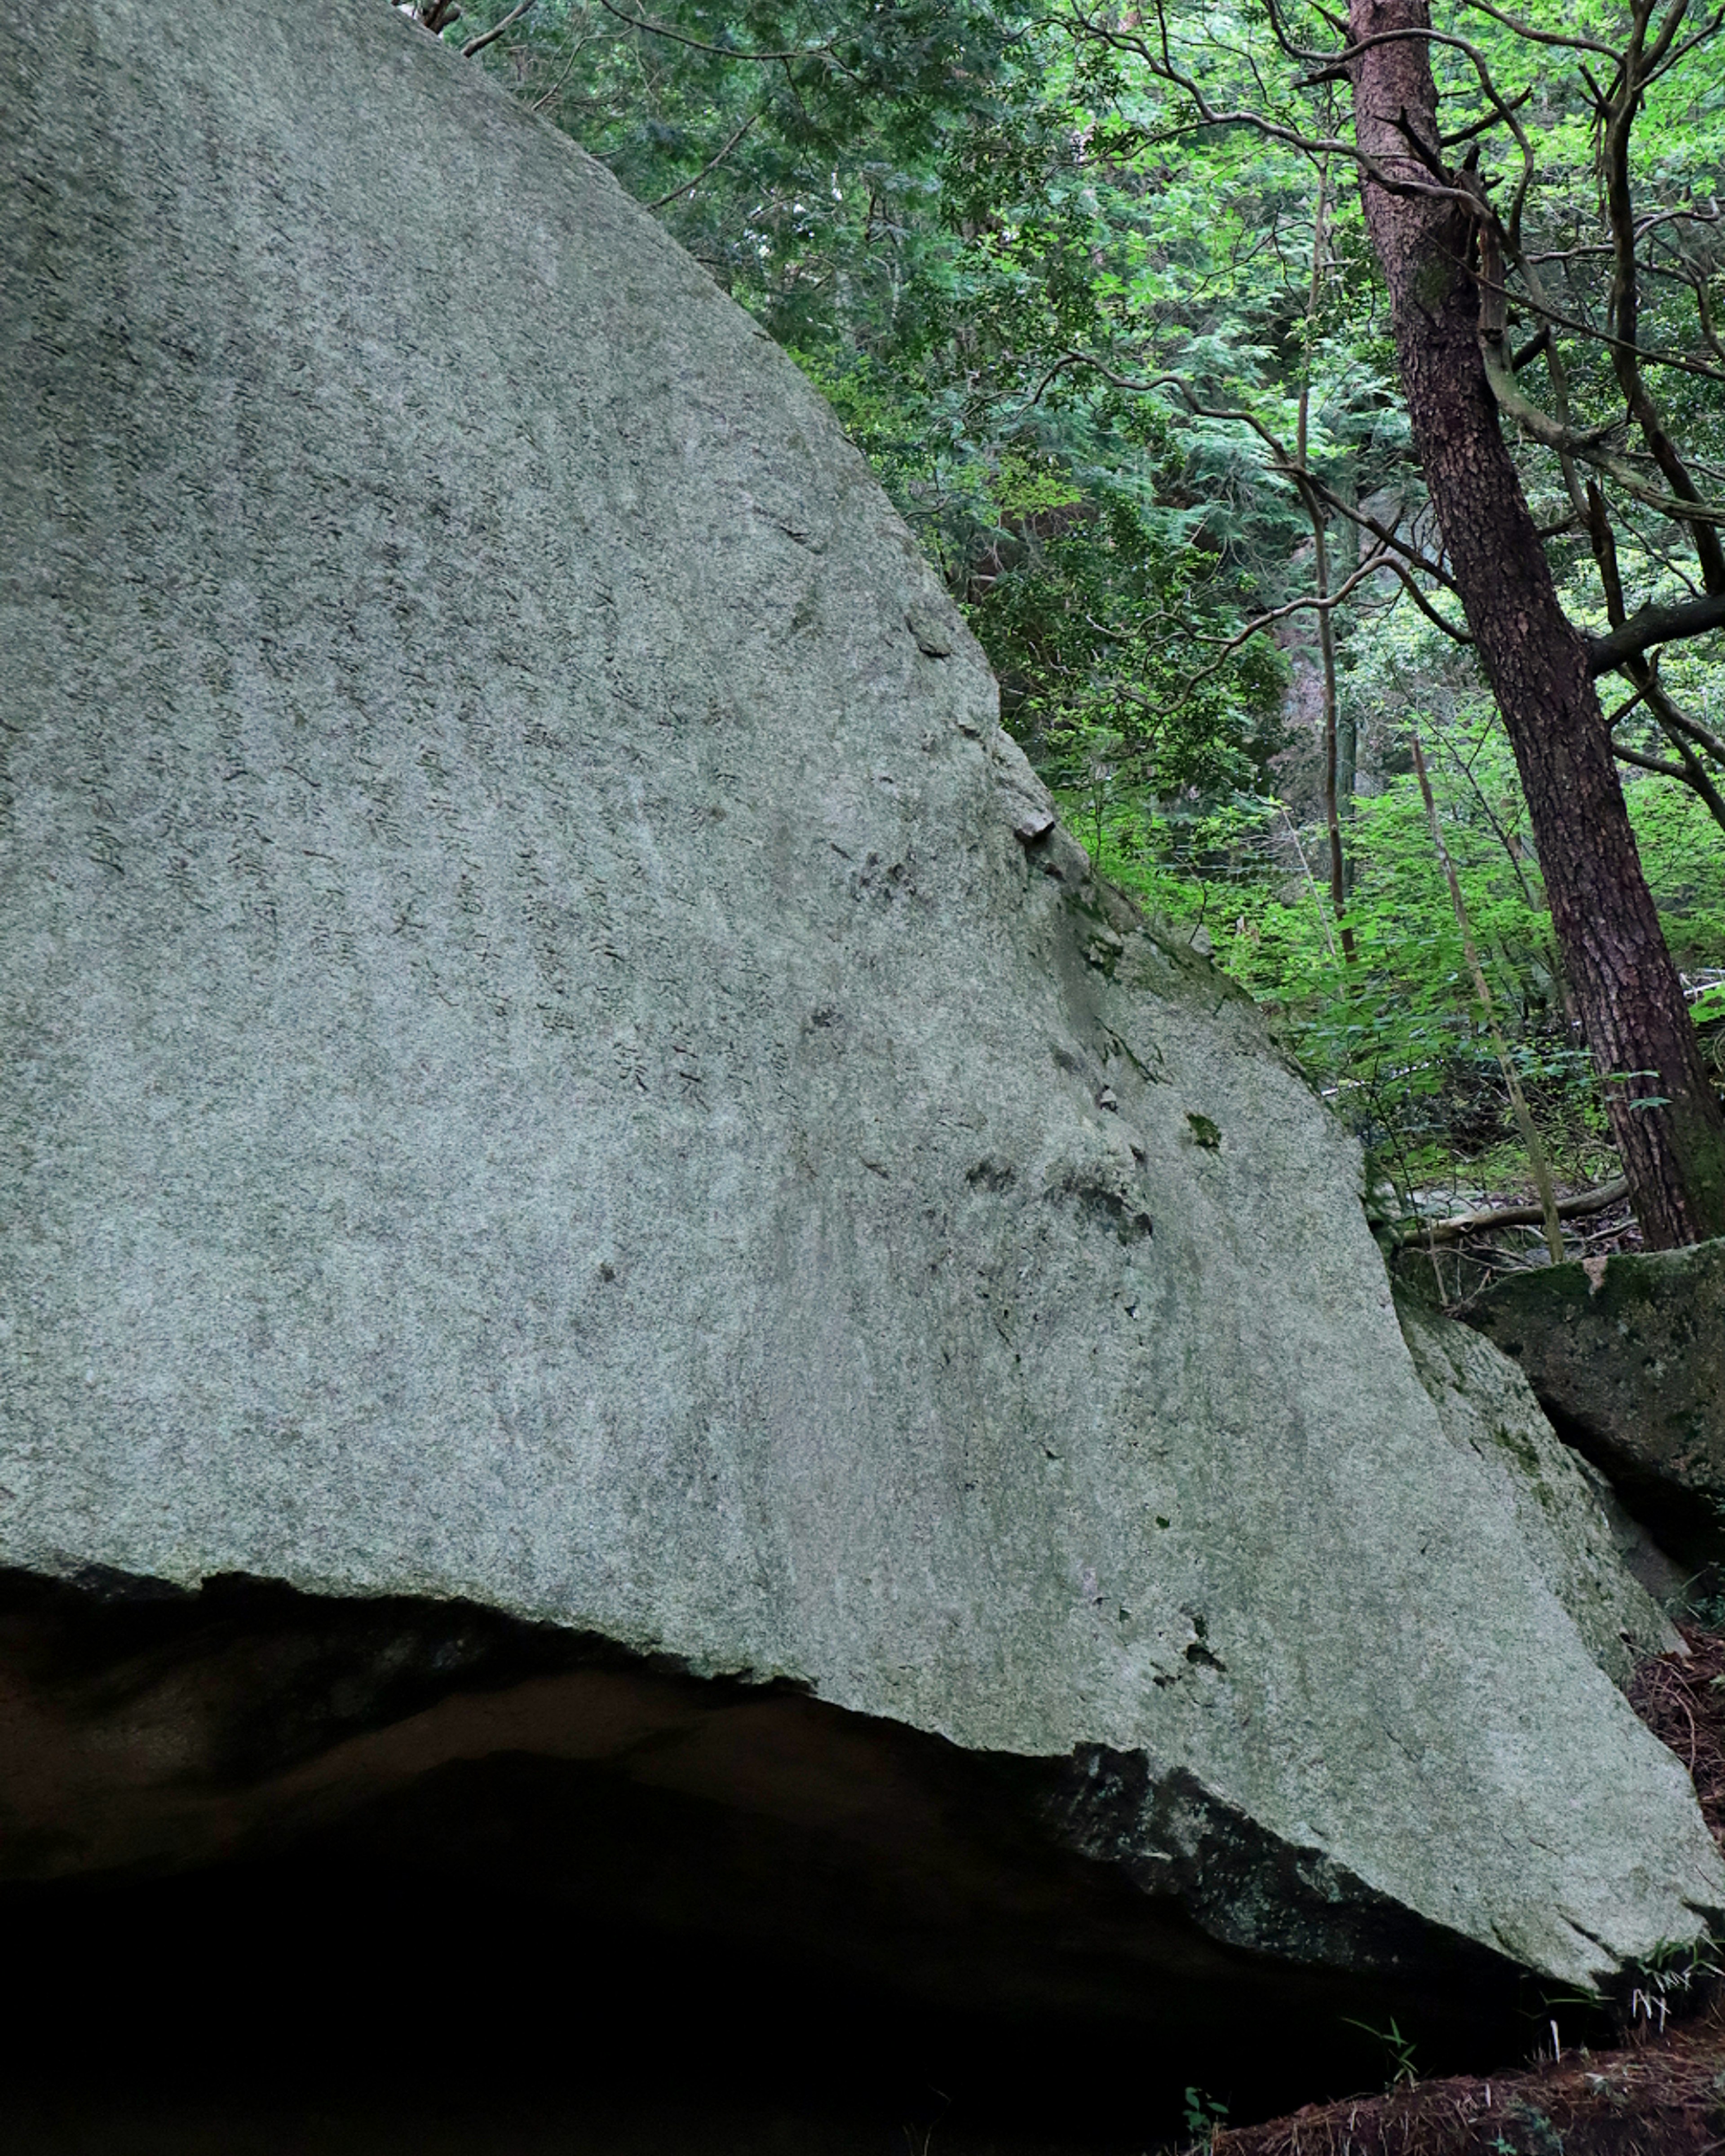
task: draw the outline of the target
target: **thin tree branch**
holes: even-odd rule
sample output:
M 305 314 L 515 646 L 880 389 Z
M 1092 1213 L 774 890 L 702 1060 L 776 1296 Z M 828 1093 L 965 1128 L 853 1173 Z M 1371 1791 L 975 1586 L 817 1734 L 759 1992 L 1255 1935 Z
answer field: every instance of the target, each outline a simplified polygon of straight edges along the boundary
M 1603 447 L 1603 441 L 1621 422 L 1581 434 L 1563 425 L 1535 405 L 1518 388 L 1501 340 L 1495 343 L 1482 334 L 1481 345 L 1488 381 L 1499 407 L 1521 426 L 1535 442 L 1561 454 L 1579 459 L 1609 475 L 1630 495 L 1670 519 L 1688 524 L 1725 525 L 1725 508 L 1676 497 L 1647 484 L 1626 459 Z
M 1076 4 L 1065 19 L 1067 28 L 1114 49 L 1133 53 L 1155 76 L 1185 93 L 1197 115 L 1197 126 L 1205 129 L 1240 126 L 1314 158 L 1333 156 L 1358 167 L 1389 193 L 1430 199 L 1466 200 L 1457 189 L 1409 179 L 1394 173 L 1353 144 L 1339 138 L 1311 136 L 1248 108 L 1220 110 L 1212 106 L 1196 80 L 1182 70 L 1173 57 L 1161 0 L 1158 0 L 1158 51 L 1138 33 L 1116 28 L 1085 14 Z M 1437 33 L 1414 33 L 1446 43 L 1460 43 Z
M 462 58 L 470 59 L 501 37 L 536 3 L 536 0 L 518 0 L 518 4 L 491 28 L 467 41 L 460 49 Z
M 1536 1204 L 1491 1209 L 1420 1224 L 1409 1230 L 1405 1240 L 1424 1242 L 1428 1240 L 1446 1243 L 1511 1227 L 1540 1225 L 1545 1216 L 1543 1207 Z M 1628 1198 L 1628 1185 L 1625 1178 L 1618 1178 L 1593 1190 L 1555 1201 L 1554 1211 L 1561 1220 L 1586 1216 L 1605 1209 Z
M 1676 706 L 1660 685 L 1666 706 L 1661 712 L 1662 722 L 1684 734 L 1703 749 L 1725 769 L 1725 742 L 1717 734 Z
M 1725 832 L 1725 798 L 1666 708 L 1668 701 L 1659 696 L 1650 696 L 1649 702 L 1679 758 L 1679 778 L 1703 803 L 1722 830 Z
M 1681 783 L 1687 783 L 1687 775 L 1682 765 L 1656 757 L 1619 742 L 1613 742 L 1614 753 L 1618 760 L 1656 774 L 1664 776 Z
M 1546 351 L 1549 345 L 1551 331 L 1550 324 L 1547 323 L 1534 336 L 1513 352 L 1510 362 L 1512 372 L 1517 373 Z
M 1194 678 L 1194 684 L 1217 670 L 1231 654 L 1259 633 L 1266 633 L 1272 624 L 1304 612 L 1326 615 L 1334 611 L 1358 586 L 1384 567 L 1392 566 L 1381 549 L 1364 561 L 1332 592 L 1297 598 L 1254 617 L 1240 631 L 1225 639 L 1200 639 L 1197 641 L 1220 643 L 1218 659 Z
M 1653 646 L 1695 637 L 1725 626 L 1725 590 L 1692 600 L 1666 606 L 1645 605 L 1604 636 L 1586 638 L 1590 675 L 1595 676 L 1621 666 L 1625 660 L 1645 653 Z
M 1608 311 L 1615 331 L 1611 353 L 1619 384 L 1655 462 L 1678 500 L 1698 503 L 1701 499 L 1685 464 L 1666 431 L 1640 369 L 1639 291 L 1630 162 L 1630 135 L 1648 81 L 1674 44 L 1689 0 L 1674 0 L 1649 52 L 1642 51 L 1648 13 L 1638 7 L 1632 18 L 1632 34 L 1613 99 L 1602 112 L 1600 157 L 1605 183 L 1606 208 L 1614 249 L 1614 269 Z M 1705 586 L 1709 593 L 1725 592 L 1725 551 L 1717 531 L 1706 518 L 1688 519 Z
M 566 86 L 587 39 L 578 34 L 571 38 L 568 58 L 560 75 L 554 80 L 550 88 L 533 103 L 530 109 L 535 115 L 542 112 L 560 95 Z
M 1440 137 L 1440 147 L 1451 148 L 1473 140 L 1502 121 L 1504 116 L 1502 110 L 1494 106 L 1493 110 L 1478 119 Z M 1509 104 L 1509 110 L 1517 110 L 1530 101 L 1534 94 L 1534 88 L 1531 86 L 1517 95 Z
M 1385 564 L 1399 576 L 1404 588 L 1422 613 L 1445 635 L 1459 644 L 1471 645 L 1476 641 L 1471 631 L 1455 627 L 1443 616 L 1419 588 L 1410 570 L 1399 561 L 1391 559 Z
M 1637 220 L 1635 228 L 1638 239 L 1645 237 L 1655 229 L 1669 224 L 1691 223 L 1710 225 L 1721 222 L 1721 213 L 1717 206 L 1710 211 L 1701 211 L 1692 208 L 1671 209 L 1652 213 Z M 1711 35 L 1718 26 L 1717 20 L 1702 34 Z
M 692 191 L 721 164 L 760 117 L 759 112 L 749 114 L 714 157 L 691 179 L 644 207 L 655 212 L 681 196 Z
M 1625 346 L 1625 340 L 1582 319 L 1564 313 L 1539 296 L 1537 285 L 1527 293 L 1512 291 L 1501 282 L 1497 287 L 1506 300 L 1512 300 L 1543 317 L 1548 325 L 1615 350 Z M 1692 374 L 1713 382 L 1725 382 L 1725 370 L 1683 354 L 1635 344 L 1627 347 L 1638 362 Z M 1516 266 L 1526 275 L 1532 264 L 1568 258 L 1563 255 L 1516 255 Z M 1585 251 L 1604 256 L 1610 250 L 1602 247 Z M 1473 203 L 1476 215 L 1481 213 L 1477 197 Z M 1480 273 L 1475 271 L 1476 281 L 1484 281 Z
M 1672 762 L 1614 742 L 1614 752 L 1620 761 L 1671 779 L 1697 793 L 1722 829 L 1725 831 L 1725 799 L 1693 752 L 1681 740 L 1673 741 L 1681 761 Z M 1666 727 L 1667 738 L 1672 738 L 1671 729 Z
M 1579 51 L 1590 51 L 1615 60 L 1617 54 L 1609 44 L 1588 38 L 1539 29 L 1483 0 L 1464 0 L 1464 4 L 1473 7 L 1529 42 Z
M 603 10 L 629 27 L 693 49 L 731 59 L 768 63 L 821 57 L 830 58 L 830 40 L 824 44 L 784 51 L 756 51 L 735 49 L 698 39 L 614 3 L 615 0 L 598 0 Z
M 1313 475 L 1308 475 L 1311 484 L 1331 509 L 1369 532 L 1404 559 L 1411 567 L 1452 591 L 1455 581 L 1446 568 L 1401 539 L 1378 520 L 1359 510 Z
M 1237 421 L 1254 431 L 1272 452 L 1272 469 L 1280 475 L 1309 485 L 1324 503 L 1368 531 L 1401 559 L 1386 558 L 1378 565 L 1394 569 L 1422 613 L 1446 636 L 1461 644 L 1472 644 L 1473 634 L 1447 622 L 1413 580 L 1415 569 L 1453 590 L 1453 580 L 1446 571 L 1409 546 L 1379 522 L 1348 505 L 1308 473 L 1303 474 L 1282 443 L 1254 413 L 1240 408 L 1209 407 L 1200 403 L 1181 377 L 1170 373 L 1142 379 L 1124 376 L 1090 355 L 1072 352 L 1060 355 L 1046 370 L 1020 410 L 1031 408 L 1056 375 L 1071 367 L 1090 367 L 1113 386 L 1144 394 L 1167 387 L 1176 390 L 1194 416 Z
M 1526 1150 L 1541 1202 L 1537 1218 L 1543 1220 L 1549 1253 L 1554 1264 L 1563 1261 L 1563 1251 L 1558 1224 L 1559 1217 L 1547 1155 L 1497 1021 L 1488 983 L 1478 954 L 1459 879 L 1444 838 L 1418 730 L 1410 734 L 1410 746 L 1433 843 L 1447 880 L 1454 914 L 1473 985 L 1509 1093 L 1517 1125 Z

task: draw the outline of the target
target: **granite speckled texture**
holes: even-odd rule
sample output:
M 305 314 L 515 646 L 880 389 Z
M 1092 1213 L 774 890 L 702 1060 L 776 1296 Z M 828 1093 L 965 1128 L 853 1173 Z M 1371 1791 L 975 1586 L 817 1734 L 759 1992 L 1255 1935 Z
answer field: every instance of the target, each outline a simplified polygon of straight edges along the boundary
M 1398 1296 L 1399 1314 L 1414 1363 L 1451 1442 L 1469 1450 L 1495 1472 L 1501 1501 L 1510 1507 L 1532 1560 L 1572 1617 L 1598 1662 L 1619 1682 L 1626 1684 L 1640 1658 L 1678 1649 L 1679 1635 L 1660 1605 L 1624 1567 L 1621 1522 L 1608 1515 L 1610 1491 L 1558 1436 L 1516 1363 L 1468 1327 L 1404 1296 Z
M 858 455 L 796 370 L 594 164 L 378 1 L 44 0 L 1 36 L 0 710 L 9 770 L 0 890 L 4 1162 L 0 1563 L 66 1577 L 91 1567 L 177 1583 L 242 1572 L 328 1595 L 461 1596 L 711 1671 L 794 1680 L 820 1700 L 999 1753 L 1122 1758 L 1104 1831 L 1076 1799 L 1070 1837 L 1155 1883 L 1204 1810 L 1250 1821 L 1276 1892 L 1204 1916 L 1243 1942 L 1323 1958 L 1327 1907 L 1360 1895 L 1572 1981 L 1695 1932 L 1725 1881 L 1681 1768 L 1638 1725 L 1527 1550 L 1486 1461 L 1446 1440 L 1409 1355 L 1358 1203 L 1355 1155 L 1224 980 L 1101 889 L 998 721 L 986 665 Z

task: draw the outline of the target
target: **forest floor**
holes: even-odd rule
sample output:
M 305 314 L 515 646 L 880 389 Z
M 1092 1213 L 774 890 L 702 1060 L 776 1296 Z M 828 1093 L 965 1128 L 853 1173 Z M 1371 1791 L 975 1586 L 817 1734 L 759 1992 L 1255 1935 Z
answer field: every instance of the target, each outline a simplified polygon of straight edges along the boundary
M 1612 2050 L 1566 2049 L 1507 2076 L 1399 2081 L 1382 2093 L 1313 2106 L 1263 2124 L 1217 2131 L 1208 2144 L 1211 2156 L 1707 2156 L 1725 2143 L 1725 1973 L 1711 1965 L 1653 1975 L 1625 2004 L 1622 2042 Z M 1725 1849 L 1725 1634 L 1681 1626 L 1689 1653 L 1651 1659 L 1635 1675 L 1630 1697 L 1640 1716 L 1688 1768 L 1714 1839 Z

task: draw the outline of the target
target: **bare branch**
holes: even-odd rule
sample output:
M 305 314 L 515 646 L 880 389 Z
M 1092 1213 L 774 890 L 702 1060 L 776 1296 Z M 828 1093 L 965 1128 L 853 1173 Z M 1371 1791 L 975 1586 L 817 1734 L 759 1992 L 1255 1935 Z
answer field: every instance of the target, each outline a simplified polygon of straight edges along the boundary
M 1722 831 L 1725 831 L 1725 798 L 1692 747 L 1661 712 L 1661 723 L 1680 761 L 1681 782 L 1695 793 L 1706 806 Z
M 561 95 L 578 59 L 587 39 L 579 34 L 571 36 L 567 50 L 568 54 L 561 74 L 554 79 L 550 87 L 532 105 L 529 110 L 536 114 L 542 112 Z
M 1548 349 L 1550 338 L 1550 326 L 1548 322 L 1531 339 L 1513 352 L 1510 362 L 1512 373 L 1517 373 Z
M 773 63 L 820 57 L 830 58 L 830 43 L 783 51 L 758 51 L 738 49 L 698 39 L 614 3 L 615 0 L 598 0 L 603 10 L 629 27 L 682 45 L 731 59 L 755 62 Z
M 1421 1224 L 1407 1231 L 1405 1240 L 1447 1243 L 1515 1226 L 1538 1226 L 1546 1217 L 1540 1205 L 1523 1205 L 1487 1209 Z M 1593 1190 L 1556 1200 L 1555 1210 L 1560 1219 L 1584 1217 L 1603 1210 L 1628 1198 L 1627 1179 L 1619 1178 Z
M 1502 120 L 1503 113 L 1494 107 L 1491 111 L 1453 131 L 1443 134 L 1439 140 L 1443 148 L 1455 147 L 1474 139 Z M 1535 90 L 1530 86 L 1517 95 L 1510 103 L 1509 109 L 1515 111 L 1531 100 Z
M 1644 238 L 1653 230 L 1669 224 L 1688 223 L 1712 225 L 1721 222 L 1722 213 L 1717 205 L 1710 211 L 1700 211 L 1692 208 L 1666 210 L 1652 213 L 1637 220 L 1635 228 L 1638 239 Z M 1717 19 L 1697 36 L 1710 35 L 1719 26 Z
M 1619 761 L 1653 773 L 1671 778 L 1681 783 L 1687 783 L 1687 774 L 1681 764 L 1657 757 L 1632 748 L 1625 744 L 1613 742 L 1614 754 Z
M 1717 734 L 1676 706 L 1664 691 L 1661 683 L 1659 688 L 1665 699 L 1661 711 L 1661 724 L 1686 736 L 1702 747 L 1725 769 L 1725 742 Z
M 470 59 L 501 36 L 535 4 L 535 0 L 518 0 L 518 4 L 491 28 L 467 41 L 461 48 L 462 57 Z
M 1566 427 L 1530 402 L 1518 389 L 1501 341 L 1495 345 L 1484 335 L 1481 339 L 1488 381 L 1499 407 L 1541 445 L 1584 462 L 1609 476 L 1631 496 L 1668 517 L 1690 525 L 1725 526 L 1725 508 L 1661 492 L 1647 483 L 1627 460 L 1604 448 L 1603 441 L 1621 422 L 1581 434 Z
M 1473 7 L 1529 42 L 1579 51 L 1590 51 L 1615 60 L 1616 54 L 1608 44 L 1591 38 L 1539 29 L 1482 0 L 1464 0 L 1464 4 Z
M 1516 1122 L 1527 1155 L 1540 1200 L 1540 1212 L 1553 1263 L 1561 1263 L 1563 1254 L 1548 1154 L 1532 1118 L 1524 1092 L 1497 1020 L 1488 983 L 1478 952 L 1457 874 L 1444 837 L 1417 727 L 1410 732 L 1409 744 L 1435 850 L 1444 871 L 1468 969 L 1511 1101 Z
M 1527 256 L 1517 254 L 1515 264 L 1528 280 L 1531 289 L 1526 293 L 1512 291 L 1507 285 L 1499 285 L 1506 300 L 1512 300 L 1541 316 L 1549 326 L 1563 329 L 1614 350 L 1625 346 L 1625 340 L 1578 317 L 1566 314 L 1541 296 L 1529 274 L 1534 264 L 1569 259 L 1568 255 L 1555 254 Z M 1639 362 L 1696 375 L 1711 382 L 1725 382 L 1725 370 L 1687 356 L 1635 343 L 1626 347 Z M 1570 250 L 1571 254 L 1605 254 L 1612 251 L 1603 246 L 1593 249 Z M 1476 215 L 1481 213 L 1477 198 L 1473 205 Z
M 1607 720 L 1608 729 L 1612 731 L 1643 704 L 1645 688 L 1639 689 L 1612 713 Z
M 1452 589 L 1455 583 L 1447 571 L 1401 540 L 1392 530 L 1348 503 L 1300 465 L 1277 437 L 1251 412 L 1240 408 L 1210 407 L 1201 403 L 1182 378 L 1171 373 L 1142 379 L 1124 376 L 1090 355 L 1070 352 L 1057 357 L 1020 409 L 1028 409 L 1037 402 L 1055 376 L 1072 367 L 1083 367 L 1098 373 L 1112 386 L 1142 393 L 1162 388 L 1173 388 L 1194 416 L 1239 422 L 1257 434 L 1273 454 L 1270 469 L 1298 485 L 1308 486 L 1325 505 L 1372 533 L 1389 552 L 1378 566 L 1394 570 L 1423 613 L 1446 636 L 1459 644 L 1471 644 L 1472 634 L 1448 622 L 1430 603 L 1413 578 L 1416 571 Z
M 1648 14 L 1637 8 L 1614 98 L 1603 110 L 1600 159 L 1604 172 L 1608 220 L 1614 247 L 1614 269 L 1608 310 L 1613 325 L 1612 357 L 1619 383 L 1650 453 L 1675 496 L 1685 502 L 1699 502 L 1701 497 L 1674 443 L 1671 440 L 1640 372 L 1639 346 L 1639 290 L 1635 249 L 1638 238 L 1632 204 L 1630 161 L 1630 133 L 1647 84 L 1675 43 L 1690 0 L 1673 0 L 1649 50 L 1641 49 Z M 1725 547 L 1708 519 L 1688 520 L 1704 583 L 1709 593 L 1725 592 Z
M 1725 592 L 1714 592 L 1699 598 L 1666 606 L 1645 605 L 1605 636 L 1587 638 L 1589 673 L 1594 676 L 1615 670 L 1655 646 L 1704 634 L 1725 626 Z
M 1219 658 L 1194 680 L 1202 680 L 1214 671 L 1233 653 L 1257 634 L 1266 632 L 1273 624 L 1301 613 L 1329 613 L 1337 608 L 1360 584 L 1390 566 L 1382 548 L 1366 558 L 1333 592 L 1298 598 L 1254 617 L 1242 629 L 1225 639 L 1202 639 L 1199 641 L 1220 643 Z
M 1668 739 L 1672 739 L 1680 760 L 1675 762 L 1649 755 L 1617 742 L 1612 744 L 1618 760 L 1675 781 L 1695 793 L 1722 829 L 1725 831 L 1725 798 L 1688 744 L 1673 737 L 1670 726 L 1663 726 Z
M 760 118 L 758 111 L 747 116 L 713 158 L 691 179 L 654 201 L 643 206 L 650 211 L 657 211 L 683 195 L 691 192 L 720 165 Z
M 1378 520 L 1363 511 L 1324 485 L 1315 475 L 1307 475 L 1308 482 L 1332 511 L 1342 516 L 1375 536 L 1415 571 L 1451 590 L 1455 588 L 1453 578 L 1445 567 L 1399 538 L 1394 531 Z
M 1304 65 L 1327 65 L 1332 56 L 1294 43 L 1284 29 L 1276 0 L 1266 0 L 1266 8 L 1272 32 L 1278 45 L 1287 56 Z M 1332 24 L 1337 18 L 1330 17 Z M 1345 34 L 1345 23 L 1341 26 Z
M 1476 640 L 1471 631 L 1455 627 L 1440 613 L 1418 586 L 1410 570 L 1400 562 L 1392 559 L 1384 565 L 1394 571 L 1420 610 L 1441 633 L 1459 644 L 1471 645 Z
M 1085 367 L 1101 376 L 1111 386 L 1137 393 L 1147 393 L 1163 388 L 1176 390 L 1193 415 L 1243 424 L 1259 436 L 1283 468 L 1291 473 L 1297 469 L 1286 446 L 1253 413 L 1243 408 L 1209 407 L 1200 403 L 1189 386 L 1178 374 L 1164 373 L 1142 378 L 1125 376 L 1093 356 L 1070 350 L 1059 356 L 1043 374 L 1037 386 L 1019 409 L 1026 411 L 1038 402 L 1052 381 L 1060 373 L 1074 367 Z
M 1205 129 L 1241 126 L 1312 157 L 1335 157 L 1359 168 L 1389 194 L 1466 201 L 1459 191 L 1395 175 L 1353 144 L 1338 138 L 1309 136 L 1249 108 L 1219 110 L 1211 105 L 1196 80 L 1181 69 L 1173 57 L 1164 23 L 1158 11 L 1159 50 L 1153 50 L 1142 35 L 1115 28 L 1086 15 L 1075 3 L 1065 20 L 1067 28 L 1114 49 L 1133 53 L 1157 78 L 1184 92 L 1197 116 L 1197 125 Z M 1435 33 L 1420 33 L 1422 36 L 1454 43 Z

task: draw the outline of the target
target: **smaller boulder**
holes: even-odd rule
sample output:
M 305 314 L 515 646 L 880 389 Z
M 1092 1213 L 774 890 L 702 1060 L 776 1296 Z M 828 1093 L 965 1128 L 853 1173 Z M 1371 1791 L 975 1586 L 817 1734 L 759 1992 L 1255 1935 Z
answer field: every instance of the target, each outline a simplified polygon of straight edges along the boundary
M 1517 1362 L 1561 1435 L 1609 1476 L 1625 1501 L 1672 1555 L 1691 1568 L 1725 1562 L 1725 1239 L 1676 1250 L 1583 1261 L 1518 1273 L 1498 1281 L 1474 1298 L 1459 1314 Z

